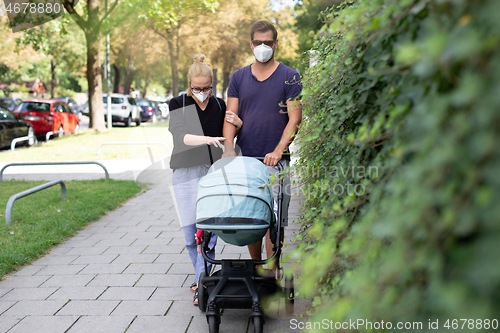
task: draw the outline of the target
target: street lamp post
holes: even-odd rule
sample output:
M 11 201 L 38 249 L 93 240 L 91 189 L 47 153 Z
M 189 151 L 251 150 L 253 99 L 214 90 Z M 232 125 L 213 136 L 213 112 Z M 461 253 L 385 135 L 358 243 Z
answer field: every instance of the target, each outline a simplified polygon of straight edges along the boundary
M 110 85 L 111 87 L 110 70 L 109 56 L 110 52 L 110 38 L 109 31 L 106 35 L 106 44 L 105 67 L 106 90 L 107 96 L 106 102 L 107 106 L 107 128 L 110 129 L 112 128 L 112 121 L 111 106 Z M 109 1 L 105 0 L 105 6 L 106 14 L 107 16 L 108 8 L 108 2 Z

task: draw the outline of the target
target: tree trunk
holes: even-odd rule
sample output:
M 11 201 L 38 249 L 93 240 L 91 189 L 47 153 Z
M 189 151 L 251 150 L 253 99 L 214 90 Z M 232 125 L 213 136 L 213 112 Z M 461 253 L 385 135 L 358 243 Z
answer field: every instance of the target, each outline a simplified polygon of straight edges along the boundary
M 89 98 L 90 120 L 89 126 L 95 131 L 102 132 L 106 130 L 105 122 L 104 121 L 102 91 L 102 70 L 100 62 L 100 52 L 99 29 L 92 28 L 86 33 L 87 49 L 87 74 Z
M 119 93 L 119 89 L 121 76 L 120 68 L 118 65 L 114 64 L 113 63 L 114 74 L 113 93 Z
M 217 86 L 218 82 L 217 71 L 218 73 L 217 69 L 214 69 L 212 70 L 213 74 L 212 91 L 215 97 L 216 96 L 217 98 Z
M 135 78 L 135 74 L 134 76 L 135 80 L 135 86 L 134 86 L 130 89 L 133 91 L 139 91 L 140 93 L 141 87 L 140 89 L 141 83 L 142 83 L 140 78 Z
M 227 100 L 227 95 L 226 97 L 228 87 L 229 85 L 231 70 L 229 67 L 224 67 L 223 70 L 223 80 L 222 95 L 225 100 Z
M 90 120 L 89 127 L 96 131 L 101 132 L 106 130 L 103 112 L 102 85 L 102 70 L 100 60 L 100 36 L 101 24 L 114 9 L 118 3 L 117 0 L 106 13 L 101 20 L 100 15 L 100 0 L 87 0 L 87 20 L 84 20 L 76 11 L 74 7 L 76 5 L 75 1 L 67 0 L 63 0 L 63 6 L 72 16 L 75 21 L 85 34 L 87 50 L 87 73 L 89 105 L 89 112 Z
M 171 29 L 167 29 L 167 35 L 168 39 L 167 40 L 171 67 L 172 81 L 172 92 L 174 97 L 179 96 L 179 79 L 177 63 L 178 58 L 177 54 L 178 42 L 176 42 L 174 34 Z M 178 35 L 177 38 L 178 40 Z
M 54 60 L 52 56 L 51 59 L 51 96 L 52 100 L 55 96 L 56 77 L 55 71 L 57 66 L 54 62 Z
M 125 77 L 124 90 L 124 94 L 130 94 L 130 93 L 132 89 L 132 85 L 135 74 L 135 71 L 131 70 L 133 71 L 128 72 Z
M 145 84 L 142 96 L 144 97 L 142 98 L 146 98 L 147 93 L 149 85 L 151 78 L 151 73 L 149 70 L 146 76 Z
M 130 56 L 128 56 L 128 62 L 126 71 L 125 75 L 124 90 L 124 94 L 130 94 L 131 88 L 135 74 L 134 67 L 134 63 L 133 58 L 132 60 Z

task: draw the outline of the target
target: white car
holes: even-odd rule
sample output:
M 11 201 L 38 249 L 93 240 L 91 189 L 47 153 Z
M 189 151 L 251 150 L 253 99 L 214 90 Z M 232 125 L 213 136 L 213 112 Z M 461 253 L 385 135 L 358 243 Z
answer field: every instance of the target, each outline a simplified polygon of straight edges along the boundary
M 126 127 L 130 127 L 132 124 L 134 121 L 138 127 L 141 123 L 140 107 L 136 103 L 135 99 L 129 95 L 119 94 L 111 94 L 111 106 L 112 122 L 120 122 L 124 123 Z M 104 116 L 107 121 L 107 94 L 103 94 Z
M 169 108 L 168 101 L 166 98 L 156 97 L 149 97 L 148 99 L 157 103 L 159 108 L 161 112 L 161 117 L 164 118 L 164 119 L 169 117 Z
M 166 103 L 159 103 L 158 105 L 161 112 L 162 118 L 168 118 L 169 116 L 169 107 L 168 103 L 164 102 Z

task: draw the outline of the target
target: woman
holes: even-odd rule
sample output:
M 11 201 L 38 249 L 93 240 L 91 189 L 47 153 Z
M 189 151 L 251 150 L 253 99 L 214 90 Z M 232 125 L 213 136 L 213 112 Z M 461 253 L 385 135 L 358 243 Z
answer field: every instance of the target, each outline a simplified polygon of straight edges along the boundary
M 187 94 L 174 98 L 169 102 L 170 114 L 169 131 L 173 134 L 174 147 L 170 163 L 170 167 L 174 170 L 172 180 L 178 209 L 185 236 L 186 246 L 195 271 L 195 281 L 190 287 L 194 294 L 193 304 L 198 305 L 198 282 L 200 274 L 204 271 L 205 262 L 201 254 L 197 252 L 196 235 L 196 203 L 198 182 L 207 172 L 211 164 L 222 157 L 222 131 L 224 119 L 240 129 L 243 122 L 231 111 L 226 111 L 226 106 L 223 100 L 213 96 L 212 87 L 213 72 L 209 66 L 203 62 L 206 57 L 202 54 L 193 56 L 193 63 L 188 72 L 188 87 Z M 215 248 L 217 237 L 213 235 L 209 244 L 208 256 L 215 259 Z M 209 272 L 212 264 L 208 265 Z

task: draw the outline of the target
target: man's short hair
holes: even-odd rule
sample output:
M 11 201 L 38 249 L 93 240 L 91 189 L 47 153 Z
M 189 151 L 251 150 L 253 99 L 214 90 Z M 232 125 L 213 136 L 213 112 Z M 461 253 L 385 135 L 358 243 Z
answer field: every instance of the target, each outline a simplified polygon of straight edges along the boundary
M 269 22 L 264 20 L 260 20 L 260 21 L 255 22 L 251 29 L 251 40 L 253 40 L 254 34 L 256 32 L 260 32 L 264 33 L 270 31 L 272 31 L 273 35 L 273 40 L 277 40 L 277 36 L 278 34 L 276 29 L 273 24 Z

